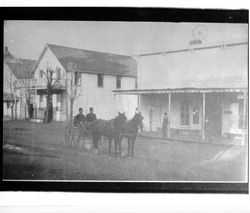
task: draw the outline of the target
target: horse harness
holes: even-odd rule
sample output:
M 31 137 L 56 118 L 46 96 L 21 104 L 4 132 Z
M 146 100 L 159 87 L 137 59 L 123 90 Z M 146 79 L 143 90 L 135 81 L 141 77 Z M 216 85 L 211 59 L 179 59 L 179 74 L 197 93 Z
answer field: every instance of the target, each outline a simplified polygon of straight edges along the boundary
M 105 131 L 111 131 L 114 127 L 114 119 L 110 120 L 112 121 L 104 122 L 104 127 Z

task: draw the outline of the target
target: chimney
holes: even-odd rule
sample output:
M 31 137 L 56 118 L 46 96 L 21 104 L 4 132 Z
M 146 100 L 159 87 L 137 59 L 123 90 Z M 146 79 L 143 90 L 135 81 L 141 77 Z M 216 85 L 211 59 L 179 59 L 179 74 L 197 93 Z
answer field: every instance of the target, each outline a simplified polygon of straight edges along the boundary
M 8 47 L 6 45 L 5 47 L 5 53 L 9 52 L 8 51 Z

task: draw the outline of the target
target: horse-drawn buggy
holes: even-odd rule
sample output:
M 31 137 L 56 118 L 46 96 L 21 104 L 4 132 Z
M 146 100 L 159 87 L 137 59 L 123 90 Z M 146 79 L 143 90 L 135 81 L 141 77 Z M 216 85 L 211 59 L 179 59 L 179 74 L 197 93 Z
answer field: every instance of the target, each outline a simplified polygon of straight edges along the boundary
M 98 149 L 98 143 L 101 138 L 104 137 L 108 140 L 109 146 L 108 154 L 111 156 L 111 152 L 112 144 L 114 141 L 115 153 L 115 157 L 121 157 L 121 144 L 124 138 L 127 139 L 128 145 L 128 157 L 133 157 L 133 153 L 134 145 L 139 128 L 142 127 L 142 121 L 143 117 L 140 113 L 136 114 L 132 119 L 128 121 L 124 113 L 118 113 L 118 116 L 113 119 L 109 120 L 98 119 L 92 122 L 86 123 L 82 123 L 79 125 L 74 125 L 73 121 L 68 124 L 65 130 L 65 141 L 68 146 L 73 147 L 77 147 L 81 144 L 83 149 L 89 150 L 93 147 L 96 153 Z
M 86 127 L 87 126 L 86 123 L 81 123 L 77 125 L 74 124 L 74 122 L 69 122 L 66 127 L 65 132 L 65 142 L 67 146 L 76 148 L 77 147 L 80 145 L 82 145 L 82 149 L 86 149 L 89 150 L 91 149 L 92 137 L 92 131 L 91 129 L 87 130 Z

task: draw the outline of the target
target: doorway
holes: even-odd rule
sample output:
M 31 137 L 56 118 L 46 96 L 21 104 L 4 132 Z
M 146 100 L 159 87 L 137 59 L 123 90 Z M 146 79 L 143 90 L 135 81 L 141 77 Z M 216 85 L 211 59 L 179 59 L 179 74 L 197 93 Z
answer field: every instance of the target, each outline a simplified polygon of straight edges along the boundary
M 207 118 L 211 121 L 212 131 L 213 136 L 222 136 L 222 110 L 221 95 L 218 93 L 210 93 L 206 94 L 206 99 L 205 114 Z

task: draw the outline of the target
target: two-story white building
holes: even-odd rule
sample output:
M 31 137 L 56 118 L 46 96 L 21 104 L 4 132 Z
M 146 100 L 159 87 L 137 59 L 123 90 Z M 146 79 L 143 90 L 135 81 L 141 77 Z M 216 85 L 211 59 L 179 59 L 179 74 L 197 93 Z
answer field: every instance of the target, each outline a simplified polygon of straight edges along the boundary
M 157 131 L 161 129 L 164 113 L 167 112 L 169 119 L 169 136 L 177 131 L 180 134 L 199 134 L 204 140 L 205 136 L 205 118 L 209 119 L 212 123 L 212 131 L 214 136 L 222 137 L 232 135 L 240 136 L 247 132 L 247 105 L 248 83 L 248 40 L 240 40 L 238 41 L 225 41 L 213 43 L 204 43 L 200 41 L 196 41 L 184 47 L 168 49 L 163 51 L 141 54 L 137 56 L 138 68 L 138 89 L 132 90 L 114 91 L 118 94 L 135 95 L 139 95 L 139 107 L 144 117 L 144 130 L 149 131 Z
M 25 95 L 25 93 L 28 88 L 25 88 L 26 85 L 32 85 L 28 83 L 32 78 L 31 72 L 33 65 L 34 67 L 35 62 L 34 60 L 24 59 L 18 58 L 14 56 L 9 52 L 8 47 L 5 47 L 4 56 L 4 70 L 3 89 L 4 87 L 3 96 L 3 119 L 10 119 L 12 114 L 11 109 L 11 104 L 14 103 L 13 108 L 13 119 L 22 119 L 26 118 L 28 113 L 27 110 L 28 109 L 27 105 L 27 101 Z
M 68 47 L 56 45 L 47 44 L 43 50 L 33 69 L 35 85 L 35 113 L 37 118 L 43 119 L 46 106 L 46 80 L 43 72 L 48 67 L 55 70 L 53 78 L 57 79 L 59 83 L 57 87 L 53 90 L 52 100 L 53 104 L 53 119 L 59 121 L 66 121 L 70 112 L 70 102 L 67 93 L 69 89 L 71 76 L 69 65 L 71 64 L 76 71 L 73 78 L 73 83 L 78 85 L 78 91 L 80 91 L 80 96 L 75 100 L 74 104 L 73 115 L 77 114 L 80 107 L 82 107 L 85 114 L 88 113 L 90 107 L 93 107 L 98 118 L 106 119 L 110 119 L 115 117 L 118 111 L 125 111 L 128 117 L 131 117 L 132 113 L 137 106 L 137 97 L 126 96 L 128 97 L 122 97 L 114 95 L 113 90 L 118 89 L 135 89 L 137 81 L 136 74 L 137 66 L 136 62 L 132 57 L 128 56 L 93 51 Z M 124 106 L 123 102 L 130 103 Z M 129 102 L 125 100 L 129 98 Z

